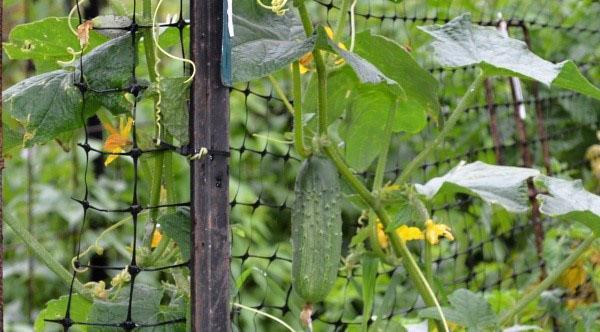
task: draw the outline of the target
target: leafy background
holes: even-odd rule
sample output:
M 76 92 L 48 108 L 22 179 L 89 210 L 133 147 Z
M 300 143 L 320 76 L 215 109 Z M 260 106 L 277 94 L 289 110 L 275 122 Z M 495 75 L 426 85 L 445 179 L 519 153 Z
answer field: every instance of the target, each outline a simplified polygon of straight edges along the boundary
M 281 317 L 294 326 L 298 326 L 299 301 L 290 290 L 290 272 L 289 209 L 298 161 L 290 145 L 277 142 L 289 138 L 284 134 L 291 129 L 291 118 L 265 79 L 234 86 L 231 91 L 231 171 L 232 277 L 234 300 Z M 440 84 L 442 120 L 473 78 L 473 69 L 441 70 L 427 45 L 430 38 L 416 27 L 448 19 L 470 10 L 475 22 L 486 23 L 495 20 L 499 11 L 505 17 L 529 21 L 533 52 L 549 60 L 573 59 L 593 84 L 600 85 L 598 61 L 600 54 L 600 3 L 593 1 L 418 1 L 358 0 L 357 10 L 357 31 L 367 29 L 390 38 L 405 46 L 423 67 L 431 71 Z M 451 226 L 456 236 L 455 242 L 444 242 L 435 253 L 437 282 L 449 295 L 454 288 L 464 287 L 484 293 L 496 312 L 510 306 L 526 287 L 538 278 L 542 265 L 549 269 L 560 261 L 583 232 L 575 225 L 545 219 L 544 261 L 540 260 L 535 249 L 533 233 L 528 215 L 515 216 L 464 196 L 438 198 L 433 209 L 435 218 Z M 66 267 L 70 261 L 81 216 L 79 207 L 68 198 L 81 190 L 82 154 L 63 151 L 72 147 L 71 139 L 61 147 L 54 143 L 14 152 L 7 162 L 3 184 L 6 210 L 11 210 Z M 597 142 L 598 104 L 579 95 L 541 88 L 540 95 L 552 158 L 552 172 L 567 178 L 582 178 L 588 190 L 598 192 L 597 184 L 584 158 L 587 147 Z M 33 319 L 47 301 L 66 293 L 66 287 L 42 265 L 31 259 L 25 247 L 9 229 L 5 229 L 5 304 L 6 330 L 29 330 Z M 438 149 L 413 180 L 420 182 L 444 173 L 461 160 L 496 162 L 485 96 L 482 90 L 472 106 L 442 147 Z M 520 318 L 521 324 L 539 324 L 549 329 L 555 323 L 561 328 L 592 327 L 600 313 L 596 300 L 597 271 L 594 264 L 583 265 L 585 280 L 572 290 L 566 285 L 561 285 L 530 306 Z M 424 307 L 406 280 L 402 269 L 380 269 L 377 274 L 375 303 L 371 327 L 374 331 L 401 330 L 400 324 L 415 321 L 416 309 Z M 341 268 L 336 286 L 323 306 L 317 308 L 316 330 L 358 330 L 362 317 L 362 273 L 350 260 Z M 90 177 L 93 199 L 100 204 L 110 207 L 130 198 L 132 174 L 129 162 L 121 157 L 112 168 L 96 166 L 97 176 Z M 494 100 L 501 137 L 505 165 L 522 165 L 516 137 L 510 88 L 506 80 L 493 80 Z M 55 16 L 65 16 L 69 2 L 5 1 L 4 32 L 19 23 Z M 396 134 L 388 167 L 390 180 L 438 130 L 430 123 L 419 135 Z M 523 84 L 528 116 L 526 121 L 529 146 L 534 153 L 536 167 L 543 168 L 541 144 L 535 121 L 532 85 Z M 8 59 L 3 55 L 4 83 L 7 87 L 46 68 Z M 234 322 L 240 331 L 279 331 L 279 327 L 259 316 L 245 311 L 235 311 Z M 309 0 L 309 9 L 324 23 L 335 25 L 340 1 Z M 130 240 L 128 230 L 113 235 L 101 264 L 116 263 Z M 189 198 L 189 178 L 185 160 L 175 159 L 178 201 Z M 93 241 L 104 228 L 120 216 L 97 215 L 92 218 L 91 229 L 84 233 L 84 243 Z M 348 204 L 344 211 L 345 251 L 355 230 L 360 211 Z M 152 131 L 150 104 L 144 104 L 140 124 L 150 135 Z M 101 12 L 114 13 L 121 1 L 99 1 Z M 151 160 L 146 160 L 141 193 L 149 193 L 148 176 Z M 288 89 L 291 83 L 287 73 L 277 73 L 278 77 Z M 165 72 L 180 70 L 179 63 L 166 63 Z M 512 37 L 524 38 L 520 28 L 510 28 Z M 176 4 L 169 2 L 164 12 L 174 11 Z M 93 281 L 110 277 L 87 275 Z M 368 182 L 372 173 L 368 169 L 363 174 Z M 146 283 L 157 284 L 159 279 L 147 279 Z M 372 134 L 375 139 L 379 135 L 375 127 Z M 596 258 L 595 248 L 589 255 Z M 139 70 L 144 71 L 143 59 Z

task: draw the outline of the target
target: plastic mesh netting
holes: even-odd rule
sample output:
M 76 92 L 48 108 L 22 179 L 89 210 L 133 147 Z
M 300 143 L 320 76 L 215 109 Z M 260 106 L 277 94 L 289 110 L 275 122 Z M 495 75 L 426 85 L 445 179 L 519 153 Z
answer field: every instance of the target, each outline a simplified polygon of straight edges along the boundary
M 178 317 L 162 320 L 158 317 L 144 316 L 144 303 L 150 300 L 161 301 L 162 294 L 152 293 L 136 282 L 136 278 L 143 273 L 156 273 L 164 270 L 187 267 L 189 262 L 157 267 L 146 267 L 138 262 L 138 235 L 139 221 L 142 211 L 189 206 L 189 202 L 148 205 L 141 202 L 138 191 L 140 178 L 139 169 L 140 158 L 144 155 L 170 151 L 186 155 L 186 148 L 178 148 L 164 143 L 154 147 L 142 147 L 139 143 L 136 123 L 139 99 L 148 87 L 147 81 L 140 79 L 136 73 L 138 62 L 138 46 L 142 29 L 154 29 L 153 25 L 140 24 L 136 12 L 137 1 L 133 0 L 133 13 L 130 24 L 124 27 L 110 26 L 94 27 L 98 30 L 123 31 L 123 35 L 112 41 L 131 43 L 131 76 L 126 86 L 99 86 L 88 80 L 86 76 L 87 64 L 82 46 L 77 68 L 73 73 L 73 83 L 80 91 L 82 103 L 81 120 L 85 135 L 84 142 L 77 144 L 85 153 L 85 163 L 82 177 L 84 187 L 82 197 L 72 198 L 82 206 L 83 214 L 73 265 L 73 276 L 69 290 L 68 300 L 64 317 L 57 319 L 46 319 L 46 321 L 61 324 L 66 332 L 73 326 L 82 326 L 99 329 L 111 328 L 128 331 L 140 328 L 153 328 L 169 325 L 174 326 L 186 322 L 185 313 Z M 112 214 L 130 214 L 133 229 L 130 260 L 126 266 L 113 266 L 95 265 L 81 261 L 83 234 L 86 230 L 86 222 L 90 217 L 90 212 Z M 131 124 L 131 148 L 124 152 L 107 151 L 94 147 L 90 139 L 90 133 L 87 129 L 87 119 L 86 110 L 94 95 L 127 93 L 132 96 L 130 116 L 133 120 Z M 72 301 L 75 291 L 74 285 L 77 276 L 91 270 L 122 271 L 129 282 L 126 294 L 122 295 L 124 307 L 113 304 L 96 314 L 99 320 L 79 321 L 73 318 L 72 312 L 77 309 Z M 132 197 L 126 206 L 114 209 L 98 206 L 91 198 L 89 193 L 95 189 L 88 186 L 88 179 L 92 154 L 107 156 L 120 156 L 132 159 L 133 174 Z M 159 24 L 160 28 L 179 29 L 179 41 L 184 57 L 185 53 L 183 32 L 188 24 L 183 15 L 183 1 L 180 0 L 178 20 L 171 22 Z M 82 14 L 81 2 L 76 2 L 76 9 L 80 27 L 84 22 Z
M 281 143 L 289 138 L 283 133 L 290 131 L 292 119 L 266 79 L 236 85 L 231 91 L 231 177 L 232 273 L 234 301 L 272 314 L 297 327 L 302 304 L 291 288 L 290 206 L 293 199 L 294 178 L 300 163 L 292 145 Z M 565 108 L 586 98 L 576 94 L 560 92 L 529 83 L 523 85 L 523 99 L 513 98 L 508 80 L 494 79 L 487 82 L 450 137 L 421 167 L 412 180 L 419 183 L 443 174 L 462 160 L 537 167 L 553 174 L 577 176 L 586 165 L 582 153 L 578 159 L 582 162 L 560 163 L 558 157 L 569 153 L 568 149 L 596 134 L 591 128 L 599 121 L 594 117 L 582 122 L 567 120 Z M 541 50 L 538 41 L 551 35 L 569 45 L 585 40 L 588 45 L 598 42 L 600 22 L 591 20 L 582 23 L 569 20 L 579 9 L 567 14 L 558 2 L 550 2 L 538 6 L 531 2 L 514 1 L 503 7 L 478 5 L 465 1 L 436 2 L 402 1 L 398 4 L 385 0 L 358 1 L 355 11 L 356 31 L 367 29 L 395 40 L 411 50 L 418 61 L 438 79 L 443 113 L 445 117 L 474 78 L 474 68 L 444 69 L 438 66 L 425 45 L 427 39 L 415 28 L 420 25 L 441 24 L 466 11 L 471 11 L 474 24 L 496 26 L 501 18 L 507 23 L 510 36 L 526 41 L 535 52 L 555 60 L 573 56 L 567 49 Z M 457 240 L 445 243 L 434 251 L 435 281 L 445 295 L 460 287 L 491 294 L 498 290 L 515 290 L 539 279 L 546 263 L 542 259 L 544 229 L 556 222 L 552 220 L 541 220 L 538 215 L 509 216 L 475 199 L 459 195 L 437 200 L 430 212 L 434 218 L 452 227 Z M 346 257 L 341 264 L 337 283 L 327 300 L 315 309 L 314 330 L 345 331 L 360 326 L 362 309 L 361 286 L 361 271 L 351 257 Z M 398 327 L 393 323 L 406 313 L 425 307 L 402 267 L 380 266 L 377 279 L 377 296 L 369 326 L 375 331 L 391 331 Z M 403 168 L 439 130 L 432 124 L 417 136 L 395 135 L 387 168 L 387 180 L 395 179 Z M 253 313 L 241 310 L 233 312 L 233 323 L 242 331 L 268 331 L 282 329 L 271 321 Z M 335 26 L 341 1 L 317 0 L 308 2 L 310 13 L 320 17 L 320 23 Z M 346 254 L 359 224 L 360 210 L 348 205 L 344 210 L 344 250 Z M 575 59 L 585 74 L 597 80 L 596 59 L 589 51 L 578 53 Z M 291 89 L 291 78 L 287 72 L 276 76 L 286 89 Z M 596 3 L 587 8 L 588 14 L 600 12 L 600 6 Z M 520 106 L 525 106 L 526 116 L 524 120 L 515 114 Z M 374 174 L 368 171 L 361 175 L 368 184 Z

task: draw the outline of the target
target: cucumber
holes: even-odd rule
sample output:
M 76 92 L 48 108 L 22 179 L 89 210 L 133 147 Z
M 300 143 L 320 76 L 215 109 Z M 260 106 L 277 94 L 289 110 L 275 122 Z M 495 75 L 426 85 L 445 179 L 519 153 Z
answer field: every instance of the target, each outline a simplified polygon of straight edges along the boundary
M 303 162 L 295 183 L 295 199 L 292 209 L 292 247 L 293 251 L 292 268 L 292 285 L 296 293 L 309 305 L 323 300 L 331 290 L 335 282 L 340 260 L 342 240 L 341 198 L 338 174 L 333 162 L 322 156 L 312 155 Z

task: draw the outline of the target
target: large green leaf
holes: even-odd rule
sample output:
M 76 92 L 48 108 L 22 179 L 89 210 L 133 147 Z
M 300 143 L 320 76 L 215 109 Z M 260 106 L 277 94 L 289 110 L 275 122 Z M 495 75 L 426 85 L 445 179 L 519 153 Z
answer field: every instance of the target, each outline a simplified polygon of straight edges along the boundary
M 233 81 L 243 82 L 252 80 L 266 76 L 288 65 L 313 49 L 314 45 L 314 38 L 306 38 L 303 27 L 295 10 L 288 10 L 285 15 L 280 16 L 259 6 L 256 1 L 236 0 L 233 5 L 234 17 L 235 35 L 232 39 L 232 69 Z
M 158 221 L 159 222 L 164 233 L 175 241 L 179 247 L 185 261 L 190 259 L 190 236 L 191 228 L 189 210 L 185 209 L 179 209 L 174 213 L 172 213 L 161 216 Z
M 9 58 L 17 60 L 33 60 L 38 64 L 42 64 L 46 68 L 60 68 L 56 61 L 68 61 L 73 57 L 67 52 L 67 48 L 71 48 L 78 51 L 80 47 L 78 38 L 70 31 L 68 24 L 68 18 L 64 17 L 59 18 L 55 17 L 50 17 L 37 21 L 19 25 L 12 29 L 7 42 L 3 43 L 3 48 Z M 108 38 L 94 31 L 90 31 L 88 49 L 92 49 L 107 41 Z M 79 20 L 73 19 L 71 24 L 76 27 Z
M 364 85 L 355 89 L 350 108 L 342 124 L 339 129 L 340 135 L 345 143 L 344 151 L 345 155 L 345 159 L 350 166 L 357 171 L 363 171 L 367 169 L 380 152 L 377 148 L 374 148 L 374 144 L 383 134 L 386 123 L 388 119 L 388 113 L 395 105 L 394 97 L 385 89 L 377 85 Z
M 423 129 L 427 122 L 426 115 L 424 109 L 410 102 L 402 100 L 386 86 L 381 84 L 375 85 L 363 84 L 354 87 L 351 92 L 350 104 L 339 128 L 340 137 L 344 140 L 346 161 L 357 171 L 363 171 L 368 168 L 379 153 L 378 149 L 373 147 L 373 142 L 377 142 L 383 134 L 389 118 L 389 112 L 394 110 L 394 115 L 391 121 L 391 131 L 396 132 L 405 132 L 413 134 Z
M 501 166 L 491 165 L 478 161 L 477 162 L 466 164 L 462 162 L 443 176 L 434 178 L 423 185 L 417 184 L 415 186 L 418 192 L 430 199 L 439 193 L 464 192 L 475 195 L 490 203 L 500 205 L 510 212 L 524 212 L 528 210 L 528 195 L 525 181 L 530 178 L 539 175 L 539 171 L 534 169 L 506 166 Z
M 486 300 L 480 295 L 474 293 L 466 289 L 458 289 L 448 296 L 450 307 L 442 307 L 445 318 L 450 321 L 465 327 L 467 331 L 481 331 L 494 330 L 498 325 L 497 317 Z M 441 319 L 436 308 L 431 307 L 424 309 L 419 312 L 419 316 L 423 318 Z
M 46 330 L 46 326 L 50 327 L 51 326 L 56 327 L 61 326 L 54 323 L 49 323 L 45 322 L 45 319 L 63 319 L 65 315 L 68 300 L 68 296 L 61 296 L 60 298 L 48 301 L 43 310 L 41 310 L 36 319 L 34 325 L 34 332 L 41 332 Z M 75 321 L 82 322 L 87 321 L 88 315 L 91 309 L 92 303 L 80 295 L 78 294 L 73 294 L 70 313 L 70 318 Z M 87 326 L 76 326 L 72 329 L 75 331 L 87 331 Z
M 396 82 L 402 87 L 407 99 L 410 103 L 404 107 L 400 107 L 400 113 L 404 113 L 404 109 L 409 108 L 414 109 L 410 114 L 421 114 L 428 113 L 436 120 L 439 113 L 440 107 L 437 96 L 438 83 L 435 79 L 427 70 L 423 69 L 405 49 L 395 42 L 385 37 L 377 35 L 371 35 L 370 31 L 365 31 L 356 35 L 356 45 L 354 52 L 378 68 L 387 77 Z
M 570 181 L 546 176 L 538 176 L 535 180 L 536 185 L 547 191 L 546 193 L 538 194 L 537 198 L 540 202 L 540 212 L 552 217 L 556 217 L 567 220 L 578 221 L 590 228 L 597 236 L 600 236 L 600 197 L 589 192 L 584 189 L 581 180 Z
M 355 74 L 349 66 L 344 66 L 340 69 L 328 72 L 327 87 L 327 102 L 328 124 L 330 124 L 342 116 L 350 103 L 354 88 L 359 84 Z M 302 105 L 304 114 L 316 114 L 318 105 L 318 85 L 317 76 L 316 74 L 311 77 L 304 96 Z M 313 115 L 307 123 L 308 128 L 316 132 L 316 127 L 317 119 Z
M 138 281 L 135 285 L 133 293 L 132 304 L 132 320 L 137 323 L 151 324 L 156 323 L 160 312 L 160 305 L 163 294 L 163 290 L 142 284 Z M 115 300 L 100 300 L 96 299 L 93 304 L 87 321 L 98 323 L 120 323 L 126 320 L 128 307 L 129 293 L 129 285 L 126 285 L 120 292 Z M 122 331 L 122 328 L 90 326 L 88 331 L 93 332 Z
M 551 85 L 575 91 L 595 98 L 600 100 L 600 90 L 591 84 L 579 71 L 573 61 L 566 61 L 554 64 L 541 58 L 530 51 L 524 42 L 504 36 L 501 32 L 492 27 L 485 27 L 472 24 L 470 14 L 464 14 L 443 25 L 433 25 L 419 28 L 430 35 L 435 39 L 432 43 L 437 58 L 443 66 L 456 67 L 475 65 L 480 65 L 488 75 L 517 76 L 536 80 L 549 86 Z
M 323 26 L 319 26 L 317 29 L 317 35 L 316 48 L 340 55 L 349 66 L 353 69 L 361 83 L 372 84 L 377 84 L 381 83 L 387 85 L 394 89 L 394 92 L 403 95 L 403 91 L 399 87 L 397 82 L 390 78 L 372 63 L 355 53 L 346 50 L 337 45 L 329 38 Z
M 189 89 L 191 82 L 184 82 L 190 78 L 187 77 L 176 77 L 172 78 L 162 78 L 160 82 L 161 104 L 162 124 L 168 133 L 178 140 L 182 144 L 188 143 L 188 133 L 189 129 L 187 103 L 189 96 Z
M 25 129 L 22 141 L 27 147 L 36 143 L 44 143 L 55 138 L 60 134 L 80 127 L 83 100 L 78 88 L 74 84 L 73 77 L 78 77 L 79 68 L 77 64 L 75 72 L 64 70 L 57 70 L 32 77 L 16 84 L 3 92 L 3 109 Z M 123 36 L 112 40 L 96 48 L 83 58 L 84 75 L 89 86 L 98 90 L 125 87 L 129 81 L 134 60 L 133 49 L 130 36 Z M 89 91 L 85 106 L 86 116 L 92 115 L 100 104 L 113 112 L 120 113 L 129 111 L 130 105 L 126 100 L 123 93 L 113 93 L 101 94 Z

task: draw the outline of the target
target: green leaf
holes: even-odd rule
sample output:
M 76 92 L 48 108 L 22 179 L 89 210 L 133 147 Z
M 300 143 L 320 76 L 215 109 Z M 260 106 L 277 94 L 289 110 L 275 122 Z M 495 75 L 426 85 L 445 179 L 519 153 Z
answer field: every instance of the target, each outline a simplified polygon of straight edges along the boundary
M 45 319 L 63 319 L 65 315 L 68 300 L 68 296 L 62 296 L 58 299 L 54 299 L 47 302 L 44 309 L 37 315 L 34 325 L 34 332 L 40 332 L 45 331 L 46 325 L 55 327 L 60 326 L 54 323 L 49 323 L 45 322 Z M 82 296 L 78 294 L 73 294 L 72 299 L 70 314 L 71 319 L 75 321 L 87 321 L 88 315 L 90 311 L 92 304 Z M 72 330 L 81 331 L 87 331 L 86 326 L 75 326 Z
M 358 83 L 357 77 L 349 66 L 344 66 L 338 70 L 328 72 L 327 87 L 327 97 L 328 125 L 341 117 L 351 101 L 352 92 Z M 303 98 L 303 115 L 310 114 L 316 114 L 317 110 L 318 92 L 318 85 L 317 76 L 316 74 L 311 77 Z M 309 128 L 316 132 L 317 120 L 313 116 L 307 123 Z
M 25 129 L 22 140 L 25 146 L 50 141 L 62 133 L 81 127 L 82 98 L 78 88 L 73 84 L 73 77 L 78 77 L 78 66 L 75 73 L 65 70 L 59 70 L 35 76 L 18 83 L 3 92 L 3 109 Z M 84 56 L 83 63 L 85 77 L 90 87 L 98 90 L 124 87 L 129 81 L 134 60 L 133 49 L 130 36 L 123 36 L 103 44 Z M 100 104 L 115 113 L 121 113 L 129 111 L 130 105 L 126 100 L 123 93 L 99 94 L 89 91 L 85 109 L 87 117 L 94 114 Z
M 15 60 L 33 60 L 46 69 L 55 69 L 60 68 L 56 61 L 68 61 L 72 59 L 72 55 L 67 52 L 67 48 L 71 48 L 78 51 L 80 47 L 78 38 L 70 31 L 68 24 L 68 18 L 64 17 L 59 18 L 55 17 L 50 17 L 37 21 L 19 25 L 12 29 L 7 42 L 3 43 L 3 48 L 9 58 Z M 107 41 L 109 39 L 92 30 L 89 35 L 89 40 L 88 49 L 92 49 Z M 72 18 L 72 24 L 75 28 L 78 24 L 78 20 Z
M 337 45 L 328 37 L 324 27 L 320 26 L 317 29 L 317 37 L 316 48 L 337 54 L 343 58 L 346 62 L 355 72 L 361 83 L 376 84 L 381 83 L 395 86 L 399 83 L 388 77 L 374 65 L 357 54 L 343 49 Z M 397 89 L 396 92 L 401 93 L 401 89 Z
M 176 242 L 180 249 L 184 260 L 189 260 L 190 256 L 190 234 L 191 230 L 189 210 L 183 209 L 179 209 L 174 213 L 172 213 L 161 216 L 158 220 L 161 226 L 161 228 L 167 236 L 171 238 Z
M 600 197 L 589 192 L 584 189 L 581 180 L 570 181 L 541 175 L 535 178 L 536 185 L 546 190 L 547 193 L 537 195 L 540 205 L 540 212 L 549 216 L 560 218 L 566 220 L 578 221 L 590 228 L 597 236 L 600 236 Z
M 391 205 L 387 208 L 389 212 L 392 217 L 392 222 L 386 226 L 386 232 L 391 232 L 403 225 L 406 225 L 415 221 L 416 220 L 421 220 L 419 212 L 408 200 L 398 201 Z
M 378 68 L 385 76 L 398 83 L 402 88 L 406 96 L 406 105 L 401 105 L 399 115 L 419 115 L 418 119 L 410 119 L 404 123 L 411 124 L 413 120 L 417 121 L 409 132 L 418 132 L 426 125 L 426 117 L 420 115 L 426 113 L 430 115 L 433 119 L 437 119 L 440 111 L 440 107 L 437 94 L 438 84 L 434 77 L 426 70 L 421 67 L 410 54 L 400 45 L 388 38 L 377 35 L 373 35 L 367 30 L 356 35 L 356 46 L 354 50 L 355 53 Z M 406 113 L 403 110 L 407 108 L 419 110 Z
M 434 178 L 427 182 L 425 185 L 415 184 L 415 187 L 418 192 L 430 199 L 439 193 L 456 192 L 464 192 L 478 196 L 489 203 L 500 205 L 510 212 L 524 212 L 528 210 L 528 196 L 525 181 L 530 178 L 539 175 L 539 171 L 532 169 L 516 167 L 491 165 L 478 161 L 477 162 L 466 164 L 462 162 L 443 176 Z
M 236 0 L 233 6 L 234 14 L 235 35 L 232 39 L 232 69 L 233 81 L 244 82 L 264 77 L 290 64 L 305 54 L 312 51 L 314 47 L 314 38 L 306 38 L 303 27 L 295 10 L 288 10 L 285 15 L 279 16 L 274 13 L 259 6 L 256 1 Z
M 363 171 L 367 169 L 379 153 L 378 149 L 374 148 L 373 144 L 383 133 L 389 110 L 394 106 L 394 98 L 386 89 L 376 85 L 364 85 L 355 89 L 352 104 L 340 128 L 340 135 L 345 143 L 345 159 L 349 165 L 357 171 Z
M 432 42 L 436 56 L 442 65 L 450 67 L 457 67 L 473 65 L 480 65 L 487 75 L 516 76 L 536 80 L 548 86 L 555 86 L 575 91 L 600 100 L 600 89 L 592 85 L 579 71 L 573 61 L 566 61 L 554 64 L 541 58 L 530 51 L 524 42 L 504 36 L 501 32 L 492 27 L 485 27 L 472 24 L 470 14 L 463 14 L 442 26 L 436 25 L 419 28 L 430 35 L 436 40 Z
M 482 296 L 465 289 L 458 289 L 451 294 L 448 298 L 451 307 L 441 307 L 446 319 L 464 327 L 469 331 L 483 331 L 497 327 L 498 323 L 496 315 L 492 310 L 489 304 Z M 441 319 L 436 308 L 430 307 L 419 311 L 420 318 Z
M 167 28 L 161 31 L 159 38 L 159 42 L 161 46 L 166 49 L 167 48 L 175 46 L 180 46 L 181 41 L 180 40 L 179 29 Z M 183 30 L 183 41 L 184 45 L 190 45 L 190 25 L 186 25 Z
M 132 307 L 132 320 L 137 323 L 150 324 L 157 323 L 160 311 L 160 303 L 163 296 L 163 290 L 146 285 L 137 282 L 133 290 Z M 87 321 L 98 323 L 119 323 L 125 321 L 127 316 L 129 293 L 129 284 L 119 291 L 116 299 L 107 301 L 96 299 L 93 304 Z M 92 332 L 122 331 L 122 328 L 93 326 L 90 326 L 88 330 Z
M 345 141 L 345 158 L 349 165 L 357 171 L 363 171 L 367 169 L 378 155 L 380 150 L 373 147 L 373 143 L 379 139 L 383 133 L 388 120 L 389 111 L 394 110 L 394 116 L 392 124 L 392 132 L 405 132 L 413 134 L 421 130 L 426 124 L 426 115 L 421 107 L 411 107 L 412 102 L 403 102 L 384 85 L 372 85 L 362 84 L 353 88 L 350 103 L 339 129 L 340 137 Z
M 188 143 L 188 136 L 189 126 L 188 121 L 187 102 L 189 98 L 189 89 L 191 82 L 185 82 L 189 77 L 177 77 L 173 78 L 162 78 L 160 81 L 161 103 L 162 124 L 167 131 L 182 144 Z
M 373 308 L 375 293 L 377 275 L 377 271 L 379 260 L 378 258 L 368 254 L 364 254 L 362 258 L 362 275 L 363 283 L 362 288 L 363 310 L 362 315 L 363 323 L 363 327 L 365 330 L 371 317 L 371 313 Z

